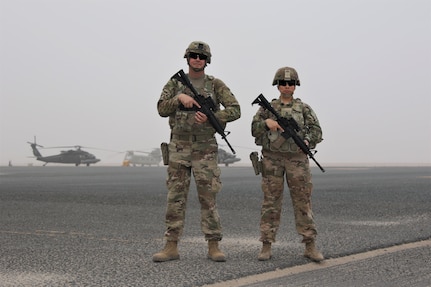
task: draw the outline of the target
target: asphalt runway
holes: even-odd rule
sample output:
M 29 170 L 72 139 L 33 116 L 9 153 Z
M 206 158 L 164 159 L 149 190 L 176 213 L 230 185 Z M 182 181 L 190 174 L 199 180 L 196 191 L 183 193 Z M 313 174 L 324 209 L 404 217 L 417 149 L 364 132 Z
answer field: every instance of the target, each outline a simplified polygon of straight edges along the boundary
M 179 245 L 181 260 L 162 263 L 152 263 L 152 255 L 163 247 L 164 218 L 166 198 L 165 180 L 166 167 L 110 167 L 40 166 L 34 167 L 0 167 L 0 286 L 212 286 L 431 286 L 430 270 L 431 208 L 431 167 L 326 167 L 326 173 L 313 169 L 314 186 L 313 209 L 318 229 L 318 246 L 327 259 L 323 264 L 312 263 L 302 256 L 303 247 L 293 225 L 293 217 L 290 199 L 286 192 L 281 226 L 276 242 L 273 246 L 273 258 L 269 261 L 261 262 L 256 259 L 261 246 L 259 240 L 259 220 L 261 199 L 260 176 L 255 176 L 251 167 L 222 167 L 223 188 L 218 198 L 218 206 L 224 230 L 221 248 L 227 255 L 227 262 L 221 263 L 206 259 L 207 245 L 200 230 L 199 207 L 194 183 L 190 191 L 184 235 Z M 238 283 L 241 279 L 265 275 L 273 276 L 250 283 Z M 372 252 L 376 255 L 359 260 L 349 260 Z M 397 247 L 401 249 L 386 253 L 382 251 Z

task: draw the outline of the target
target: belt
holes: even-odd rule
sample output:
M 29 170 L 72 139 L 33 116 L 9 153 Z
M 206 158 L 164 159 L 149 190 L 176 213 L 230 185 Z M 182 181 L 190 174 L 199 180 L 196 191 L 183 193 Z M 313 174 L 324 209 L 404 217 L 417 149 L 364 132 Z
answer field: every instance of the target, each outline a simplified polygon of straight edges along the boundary
M 185 141 L 193 141 L 191 142 L 202 141 L 207 140 L 213 138 L 213 136 L 208 134 L 202 135 L 187 135 L 171 134 L 171 139 L 173 139 Z

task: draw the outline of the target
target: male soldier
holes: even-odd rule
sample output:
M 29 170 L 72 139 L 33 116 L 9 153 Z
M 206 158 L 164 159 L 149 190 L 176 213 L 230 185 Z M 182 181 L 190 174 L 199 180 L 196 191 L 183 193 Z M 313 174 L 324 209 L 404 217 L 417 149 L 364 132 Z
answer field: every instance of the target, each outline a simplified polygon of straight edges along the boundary
M 187 198 L 189 190 L 192 171 L 195 181 L 199 200 L 201 207 L 201 228 L 208 243 L 208 256 L 211 260 L 220 262 L 225 261 L 225 254 L 219 250 L 218 244 L 222 237 L 221 225 L 216 203 L 216 195 L 221 190 L 220 169 L 218 165 L 218 146 L 215 136 L 215 130 L 209 122 L 205 114 L 197 110 L 200 106 L 189 89 L 176 79 L 170 79 L 164 87 L 157 105 L 159 115 L 163 117 L 169 117 L 171 132 L 169 147 L 169 159 L 167 180 L 168 196 L 167 194 L 166 229 L 164 236 L 166 241 L 165 248 L 160 252 L 153 255 L 153 261 L 158 262 L 179 259 L 177 244 L 183 232 Z M 185 52 L 184 58 L 186 58 L 189 69 L 187 76 L 199 94 L 212 99 L 216 107 L 215 115 L 223 127 L 229 122 L 240 118 L 240 107 L 238 102 L 227 86 L 219 79 L 205 74 L 204 69 L 211 61 L 210 47 L 205 42 L 195 41 L 190 44 Z M 220 109 L 221 104 L 225 109 Z
M 275 240 L 276 234 L 279 228 L 285 176 L 292 200 L 297 231 L 303 238 L 302 242 L 306 245 L 304 256 L 318 262 L 324 259 L 322 254 L 316 249 L 315 238 L 317 233 L 313 217 L 311 206 L 312 183 L 308 157 L 294 142 L 292 138 L 287 139 L 281 135 L 282 127 L 278 124 L 274 115 L 261 107 L 253 118 L 251 129 L 257 145 L 262 145 L 262 180 L 261 185 L 264 196 L 261 211 L 260 229 L 261 233 L 260 241 L 264 244 L 258 256 L 259 260 L 263 261 L 271 259 L 271 245 Z M 272 100 L 271 105 L 281 117 L 294 118 L 300 129 L 299 135 L 308 147 L 313 148 L 322 140 L 322 131 L 316 115 L 309 105 L 303 102 L 298 98 L 293 97 L 296 87 L 301 84 L 296 70 L 290 67 L 284 67 L 277 70 L 272 85 L 277 85 L 280 95 L 278 99 Z

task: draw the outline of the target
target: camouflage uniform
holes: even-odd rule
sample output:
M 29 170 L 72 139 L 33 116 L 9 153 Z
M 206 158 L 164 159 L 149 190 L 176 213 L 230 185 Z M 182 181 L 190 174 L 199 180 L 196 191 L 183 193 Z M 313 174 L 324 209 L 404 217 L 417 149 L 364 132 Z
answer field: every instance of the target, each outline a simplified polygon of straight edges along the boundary
M 164 87 L 157 105 L 159 115 L 163 117 L 169 117 L 169 123 L 171 130 L 171 137 L 169 145 L 169 160 L 167 180 L 168 195 L 167 201 L 165 240 L 170 241 L 178 241 L 182 234 L 184 223 L 187 199 L 192 172 L 195 179 L 198 195 L 201 206 L 201 228 L 207 240 L 222 240 L 222 229 L 216 203 L 216 194 L 221 190 L 222 184 L 220 180 L 220 169 L 218 165 L 218 146 L 215 137 L 215 130 L 207 120 L 204 124 L 195 123 L 195 111 L 181 108 L 178 95 L 182 93 L 193 96 L 192 92 L 180 82 L 175 79 L 170 79 Z M 215 115 L 223 126 L 228 122 L 234 121 L 240 117 L 240 106 L 228 87 L 220 80 L 206 74 L 203 79 L 198 82 L 191 80 L 193 85 L 200 95 L 212 98 L 218 108 Z M 221 104 L 225 109 L 219 109 Z
M 262 146 L 262 180 L 261 184 L 264 197 L 261 212 L 260 230 L 261 234 L 260 241 L 274 243 L 280 223 L 284 184 L 284 176 L 286 179 L 293 205 L 297 232 L 303 236 L 303 242 L 313 241 L 317 233 L 313 217 L 311 206 L 312 183 L 308 157 L 299 148 L 294 142 L 292 138 L 286 139 L 279 132 L 269 131 L 264 121 L 269 118 L 276 119 L 270 112 L 261 107 L 253 118 L 252 125 L 252 134 L 255 138 L 256 144 Z M 280 99 L 273 99 L 270 105 L 283 117 L 295 119 L 301 129 L 299 134 L 304 140 L 308 140 L 310 148 L 314 148 L 316 144 L 322 141 L 322 132 L 316 115 L 309 105 L 296 98 L 290 104 L 283 104 Z

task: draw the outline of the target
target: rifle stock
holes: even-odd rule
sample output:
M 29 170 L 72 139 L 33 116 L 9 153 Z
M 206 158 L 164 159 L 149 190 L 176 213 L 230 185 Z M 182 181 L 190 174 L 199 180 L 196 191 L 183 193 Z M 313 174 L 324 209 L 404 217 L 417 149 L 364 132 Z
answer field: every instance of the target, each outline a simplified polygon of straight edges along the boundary
M 282 127 L 284 131 L 281 135 L 287 139 L 292 138 L 297 146 L 310 158 L 315 162 L 322 172 L 325 172 L 324 168 L 320 165 L 314 157 L 314 155 L 308 147 L 304 142 L 302 138 L 298 135 L 296 131 L 299 131 L 299 126 L 298 128 L 297 123 L 288 119 L 281 117 L 261 93 L 251 104 L 258 104 L 265 109 L 269 111 L 276 117 L 278 124 Z
M 229 147 L 233 154 L 237 154 L 229 142 L 226 137 L 229 133 L 226 134 L 223 127 L 218 120 L 213 111 L 215 110 L 215 105 L 211 98 L 206 98 L 199 94 L 194 87 L 182 69 L 174 74 L 170 79 L 175 79 L 179 81 L 190 89 L 193 94 L 193 98 L 198 102 L 201 108 L 197 109 L 206 115 L 210 123 L 216 131 L 219 134 Z

